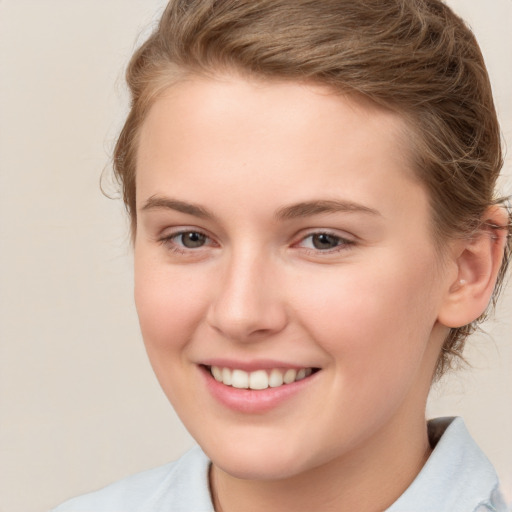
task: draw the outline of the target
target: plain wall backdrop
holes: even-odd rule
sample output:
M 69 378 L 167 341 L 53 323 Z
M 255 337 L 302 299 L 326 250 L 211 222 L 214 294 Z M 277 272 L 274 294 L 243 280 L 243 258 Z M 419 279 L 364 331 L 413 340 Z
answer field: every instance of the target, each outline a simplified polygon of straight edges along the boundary
M 175 459 L 193 443 L 163 396 L 148 364 L 140 336 L 132 295 L 132 264 L 127 225 L 121 201 L 108 199 L 100 193 L 99 180 L 104 167 L 108 176 L 110 152 L 128 106 L 122 76 L 128 59 L 163 7 L 163 0 L 0 0 L 0 481 L 0 512 L 41 512 L 74 495 L 98 488 L 129 474 Z M 461 415 L 500 473 L 509 501 L 512 495 L 512 293 L 509 285 L 494 321 L 486 325 L 487 334 L 472 339 L 467 354 L 474 367 L 451 376 L 433 390 L 428 416 Z M 505 140 L 512 146 L 512 0 L 449 0 L 449 4 L 470 23 L 478 37 L 489 68 Z M 512 193 L 512 163 L 509 155 L 504 170 L 503 190 Z

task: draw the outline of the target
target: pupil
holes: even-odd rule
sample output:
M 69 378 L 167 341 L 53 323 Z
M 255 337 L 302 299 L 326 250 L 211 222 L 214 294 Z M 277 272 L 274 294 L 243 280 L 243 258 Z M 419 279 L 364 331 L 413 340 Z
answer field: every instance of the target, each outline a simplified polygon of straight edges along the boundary
M 190 248 L 194 248 L 201 247 L 205 242 L 205 235 L 195 232 L 189 232 L 182 235 L 182 242 L 185 247 Z
M 339 243 L 337 237 L 327 234 L 323 233 L 323 234 L 314 235 L 312 239 L 313 245 L 316 249 L 328 249 L 336 247 Z

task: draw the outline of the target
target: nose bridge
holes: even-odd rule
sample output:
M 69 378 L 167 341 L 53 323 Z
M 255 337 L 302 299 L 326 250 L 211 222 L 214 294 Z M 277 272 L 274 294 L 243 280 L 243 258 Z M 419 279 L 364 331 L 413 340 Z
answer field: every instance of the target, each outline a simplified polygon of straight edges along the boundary
M 282 329 L 286 323 L 286 315 L 284 306 L 278 292 L 275 268 L 275 261 L 260 248 L 248 244 L 232 250 L 224 263 L 223 270 L 220 276 L 216 296 L 211 305 L 208 316 L 209 324 L 228 337 L 240 341 L 247 341 L 265 334 L 269 335 Z

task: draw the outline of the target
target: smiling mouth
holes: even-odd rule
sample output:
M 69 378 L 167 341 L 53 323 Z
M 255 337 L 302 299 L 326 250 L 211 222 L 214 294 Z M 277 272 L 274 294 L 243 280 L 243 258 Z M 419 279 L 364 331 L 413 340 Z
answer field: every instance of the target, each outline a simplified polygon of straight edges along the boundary
M 269 388 L 276 388 L 290 384 L 304 379 L 310 376 L 319 370 L 318 368 L 282 369 L 277 368 L 265 370 L 263 369 L 249 372 L 239 369 L 233 369 L 225 367 L 213 366 L 206 366 L 206 368 L 217 382 L 224 384 L 224 385 L 240 389 L 263 390 Z

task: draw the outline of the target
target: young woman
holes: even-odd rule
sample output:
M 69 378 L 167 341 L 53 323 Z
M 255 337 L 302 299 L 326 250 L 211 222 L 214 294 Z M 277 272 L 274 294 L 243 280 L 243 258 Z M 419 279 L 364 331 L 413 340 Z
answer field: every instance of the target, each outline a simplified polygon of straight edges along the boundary
M 486 70 L 475 39 L 464 23 L 439 0 L 195 0 L 174 0 L 166 9 L 157 30 L 133 57 L 126 75 L 134 100 L 115 152 L 115 168 L 131 218 L 135 260 L 135 297 L 145 344 L 159 383 L 199 446 L 177 462 L 135 476 L 60 506 L 57 512 L 145 512 L 320 511 L 461 512 L 506 509 L 493 468 L 468 434 L 461 418 L 425 421 L 425 406 L 431 383 L 450 367 L 501 286 L 510 250 L 510 217 L 493 190 L 501 165 L 500 135 Z

